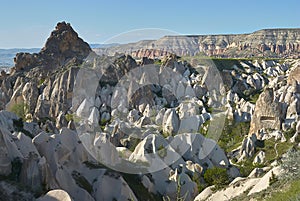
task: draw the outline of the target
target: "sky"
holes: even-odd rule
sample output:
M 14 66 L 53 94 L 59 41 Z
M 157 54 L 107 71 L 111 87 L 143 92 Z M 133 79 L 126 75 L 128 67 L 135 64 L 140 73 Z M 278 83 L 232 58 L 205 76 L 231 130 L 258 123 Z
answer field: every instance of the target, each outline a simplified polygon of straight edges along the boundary
M 287 0 L 283 1 L 275 0 L 253 0 L 249 1 L 243 0 L 207 0 L 203 1 L 199 0 L 187 0 L 183 1 L 169 0 L 153 0 L 149 1 L 125 0 L 80 0 L 53 0 L 49 1 L 37 0 L 1 0 L 0 7 L 0 48 L 23 48 L 42 47 L 57 23 L 61 21 L 69 22 L 78 33 L 81 38 L 90 43 L 130 42 L 126 37 L 119 37 L 130 33 L 135 40 L 155 38 L 163 35 L 180 34 L 217 34 L 248 33 L 265 28 L 300 28 L 300 0 Z

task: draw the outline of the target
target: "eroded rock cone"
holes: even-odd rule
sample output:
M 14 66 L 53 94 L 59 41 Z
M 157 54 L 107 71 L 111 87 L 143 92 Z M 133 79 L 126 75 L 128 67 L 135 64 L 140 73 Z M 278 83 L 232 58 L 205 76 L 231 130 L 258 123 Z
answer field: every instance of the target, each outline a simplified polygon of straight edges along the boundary
M 47 40 L 45 45 L 38 54 L 18 53 L 14 59 L 15 64 L 15 68 L 14 68 L 16 72 L 24 70 L 29 70 L 35 67 L 40 66 L 51 70 L 56 68 L 60 66 L 71 64 L 77 65 L 81 63 L 92 51 L 88 44 L 89 43 L 84 42 L 73 29 L 69 23 L 63 22 L 59 22 L 55 28 L 55 29 Z
M 45 45 L 42 49 L 40 53 L 42 55 L 50 56 L 53 57 L 57 57 L 59 62 L 62 64 L 68 60 L 69 59 L 75 58 L 82 62 L 82 60 L 86 58 L 91 51 L 92 51 L 89 45 L 80 38 L 79 39 L 78 35 L 73 29 L 69 23 L 61 22 L 59 23 L 58 23 L 55 29 L 51 34 L 51 35 L 47 40 Z
M 283 105 L 274 98 L 274 93 L 273 89 L 269 88 L 267 88 L 259 97 L 257 101 L 254 113 L 251 122 L 249 134 L 252 135 L 253 133 L 257 133 L 260 129 L 266 129 L 268 128 L 279 129 L 281 128 L 281 124 L 285 115 L 282 106 Z

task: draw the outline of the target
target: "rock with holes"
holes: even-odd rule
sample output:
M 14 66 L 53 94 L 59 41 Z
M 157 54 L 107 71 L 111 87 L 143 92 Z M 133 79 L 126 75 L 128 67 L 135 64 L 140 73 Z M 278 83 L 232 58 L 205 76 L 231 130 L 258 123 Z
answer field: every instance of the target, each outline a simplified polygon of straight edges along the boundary
M 284 118 L 284 112 L 282 106 L 282 104 L 275 99 L 274 93 L 273 89 L 268 88 L 262 93 L 260 95 L 256 103 L 255 109 L 251 120 L 250 129 L 249 134 L 257 133 L 260 129 L 264 128 L 265 129 L 269 128 L 274 129 L 278 129 L 278 131 L 281 127 L 282 122 Z

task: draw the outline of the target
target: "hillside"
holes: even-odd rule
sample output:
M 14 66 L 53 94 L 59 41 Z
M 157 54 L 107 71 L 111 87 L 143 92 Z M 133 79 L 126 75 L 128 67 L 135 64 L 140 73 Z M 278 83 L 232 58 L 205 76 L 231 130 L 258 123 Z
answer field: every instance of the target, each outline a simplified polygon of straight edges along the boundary
M 264 29 L 248 34 L 216 35 L 208 35 L 166 36 L 157 40 L 144 41 L 116 46 L 109 48 L 97 48 L 93 50 L 98 54 L 105 54 L 112 55 L 116 52 L 129 54 L 135 57 L 149 57 L 153 58 L 167 55 L 173 53 L 179 56 L 193 56 L 200 53 L 203 53 L 208 56 L 235 58 L 262 57 L 281 58 L 299 58 L 300 48 L 300 29 Z

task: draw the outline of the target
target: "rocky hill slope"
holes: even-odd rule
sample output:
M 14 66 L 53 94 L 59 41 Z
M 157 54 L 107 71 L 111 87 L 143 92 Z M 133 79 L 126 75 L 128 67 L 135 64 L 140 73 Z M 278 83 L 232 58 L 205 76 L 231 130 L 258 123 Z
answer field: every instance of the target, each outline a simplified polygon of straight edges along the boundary
M 122 54 L 97 56 L 91 49 L 78 35 L 68 23 L 58 23 L 42 50 L 37 54 L 21 53 L 16 55 L 15 65 L 10 74 L 3 72 L 0 77 L 0 150 L 0 193 L 6 196 L 8 200 L 17 200 L 22 195 L 25 201 L 35 198 L 40 201 L 44 201 L 54 197 L 59 200 L 161 200 L 165 199 L 176 200 L 181 198 L 185 200 L 226 200 L 242 196 L 245 191 L 248 197 L 265 190 L 277 179 L 280 185 L 280 175 L 289 175 L 295 163 L 284 168 L 280 163 L 290 157 L 284 153 L 290 150 L 297 153 L 299 149 L 300 118 L 300 82 L 299 77 L 300 61 L 296 59 L 266 60 L 262 59 L 214 59 L 210 60 L 190 57 L 185 60 L 173 54 L 166 56 L 159 60 L 144 57 L 140 60 L 135 60 L 131 55 Z M 296 156 L 292 160 L 300 161 Z
M 166 36 L 157 40 L 144 41 L 116 46 L 109 48 L 98 48 L 93 50 L 99 54 L 105 54 L 112 55 L 116 52 L 128 54 L 132 55 L 134 57 L 149 57 L 153 58 L 167 55 L 173 53 L 179 56 L 193 56 L 200 53 L 210 56 L 235 58 L 262 57 L 285 58 L 287 57 L 292 58 L 299 58 L 300 48 L 300 29 L 263 29 L 250 34 L 222 35 L 202 35 L 180 36 Z

